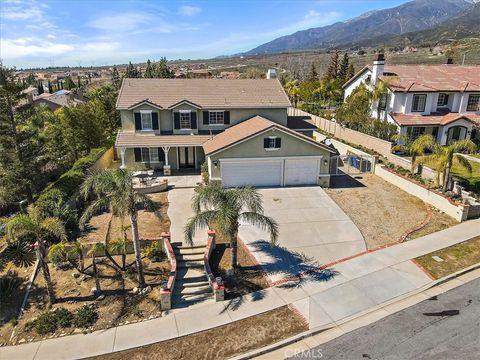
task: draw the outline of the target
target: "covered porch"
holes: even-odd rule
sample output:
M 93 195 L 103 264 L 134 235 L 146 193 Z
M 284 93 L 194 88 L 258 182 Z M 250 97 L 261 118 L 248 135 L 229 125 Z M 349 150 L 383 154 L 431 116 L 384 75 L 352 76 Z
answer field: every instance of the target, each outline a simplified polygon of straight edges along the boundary
M 115 145 L 121 164 L 121 168 L 128 168 L 135 171 L 150 170 L 154 171 L 159 175 L 165 176 L 194 173 L 198 173 L 201 166 L 205 160 L 205 155 L 202 147 L 203 143 L 210 139 L 210 135 L 167 135 L 141 134 L 133 132 L 120 131 L 117 137 Z

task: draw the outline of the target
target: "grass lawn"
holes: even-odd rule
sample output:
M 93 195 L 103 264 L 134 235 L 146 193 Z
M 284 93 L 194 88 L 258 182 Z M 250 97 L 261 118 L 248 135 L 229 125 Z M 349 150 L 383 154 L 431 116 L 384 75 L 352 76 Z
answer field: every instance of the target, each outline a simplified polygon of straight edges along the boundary
M 460 166 L 460 165 L 455 158 L 452 169 L 452 175 L 454 179 L 460 181 L 463 186 L 465 186 L 468 191 L 473 191 L 480 194 L 480 163 L 472 161 L 470 161 L 472 168 L 472 174 L 468 173 L 467 170 Z M 425 165 L 436 171 L 435 163 L 429 161 L 428 157 L 422 157 L 421 160 L 425 160 Z M 480 155 L 474 155 L 472 156 L 480 157 Z
M 194 334 L 134 349 L 96 357 L 93 359 L 102 360 L 115 360 L 128 359 L 132 360 L 151 359 L 173 360 L 178 359 L 225 359 L 256 349 L 263 347 L 290 337 L 307 330 L 308 327 L 296 313 L 285 306 L 280 308 L 209 330 Z
M 479 236 L 447 248 L 431 253 L 415 259 L 422 266 L 436 279 L 442 278 L 447 275 L 463 269 L 480 262 L 480 236 Z M 443 262 L 438 262 L 433 259 L 432 256 L 437 256 L 443 259 Z

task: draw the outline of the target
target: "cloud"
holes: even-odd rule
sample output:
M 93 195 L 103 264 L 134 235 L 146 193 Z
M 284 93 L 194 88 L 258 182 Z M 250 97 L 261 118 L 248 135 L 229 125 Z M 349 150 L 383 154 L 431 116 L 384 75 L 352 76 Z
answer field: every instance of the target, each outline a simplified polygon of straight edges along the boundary
M 138 29 L 139 27 L 147 24 L 153 20 L 153 17 L 148 14 L 139 12 L 137 13 L 128 13 L 116 14 L 104 15 L 96 18 L 88 23 L 89 26 L 97 29 L 109 32 L 122 32 L 120 33 L 129 32 Z
M 1 10 L 1 15 L 2 19 L 6 21 L 17 22 L 28 21 L 32 27 L 36 26 L 40 28 L 54 28 L 55 26 L 49 19 L 47 15 L 44 10 L 48 7 L 44 4 L 39 5 L 32 2 L 12 1 L 5 1 L 3 6 Z
M 203 10 L 199 7 L 186 5 L 179 7 L 179 14 L 183 15 L 184 16 L 194 16 L 201 12 Z
M 307 19 L 318 18 L 321 14 L 315 10 L 309 10 L 307 14 L 304 17 L 304 19 Z
M 30 56 L 49 55 L 53 56 L 56 55 L 60 55 L 73 50 L 73 46 L 69 44 L 55 43 L 35 38 L 20 38 L 16 39 L 3 39 L 0 43 L 0 51 L 4 59 L 16 59 Z

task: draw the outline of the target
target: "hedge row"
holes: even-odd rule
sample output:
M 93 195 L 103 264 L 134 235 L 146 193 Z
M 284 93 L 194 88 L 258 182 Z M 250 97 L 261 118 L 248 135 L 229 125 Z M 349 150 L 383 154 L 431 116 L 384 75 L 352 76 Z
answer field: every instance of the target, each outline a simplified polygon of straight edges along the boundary
M 97 160 L 103 155 L 107 148 L 100 148 L 92 149 L 89 154 L 77 160 L 70 170 L 61 175 L 59 179 L 45 188 L 38 197 L 35 204 L 38 209 L 46 214 L 54 215 L 51 211 L 59 206 L 63 206 L 78 190 L 84 179 L 89 168 L 94 165 Z

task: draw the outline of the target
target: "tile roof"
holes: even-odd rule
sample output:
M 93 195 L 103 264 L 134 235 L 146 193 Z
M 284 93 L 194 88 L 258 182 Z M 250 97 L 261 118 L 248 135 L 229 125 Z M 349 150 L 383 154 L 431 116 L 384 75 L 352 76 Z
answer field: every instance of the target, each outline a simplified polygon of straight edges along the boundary
M 136 133 L 132 131 L 123 131 L 123 130 L 118 133 L 115 144 L 116 147 L 151 147 L 174 146 L 200 146 L 212 137 L 209 135 L 166 135 L 146 134 Z
M 398 125 L 403 126 L 415 126 L 442 125 L 446 125 L 458 120 L 463 119 L 467 120 L 480 125 L 480 115 L 474 114 L 466 114 L 452 113 L 442 114 L 420 115 L 410 115 L 406 114 L 390 113 L 390 115 Z
M 383 75 L 379 78 L 388 82 L 390 88 L 394 91 L 408 91 L 412 92 L 425 91 L 427 92 L 432 91 L 480 91 L 480 65 L 457 65 L 453 64 L 431 65 L 419 64 L 421 65 L 385 65 Z
M 137 104 L 147 101 L 163 108 L 168 108 L 183 101 L 188 101 L 197 105 L 202 108 L 236 108 L 289 107 L 291 104 L 282 86 L 278 80 L 268 79 L 235 79 L 231 80 L 225 79 L 138 79 L 128 78 L 123 81 L 117 101 L 117 109 L 127 109 Z
M 275 127 L 301 139 L 323 148 L 332 153 L 332 150 L 325 145 L 319 143 L 314 140 L 295 131 L 257 115 L 257 116 L 251 118 L 226 129 L 225 131 L 215 136 L 203 144 L 203 148 L 206 155 L 211 154 L 243 140 L 263 132 L 273 127 Z

